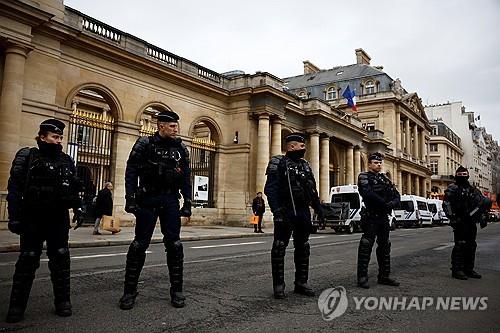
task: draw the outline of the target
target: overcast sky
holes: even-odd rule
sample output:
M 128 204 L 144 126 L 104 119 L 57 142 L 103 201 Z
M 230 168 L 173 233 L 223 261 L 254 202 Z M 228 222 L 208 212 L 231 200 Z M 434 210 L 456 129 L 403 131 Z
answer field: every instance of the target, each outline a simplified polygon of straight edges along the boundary
M 256 0 L 248 1 L 226 0 L 197 1 L 193 0 L 172 1 L 150 0 L 135 1 L 101 0 L 64 0 L 65 4 L 106 23 L 217 72 L 224 72 L 237 69 L 250 73 L 266 71 L 282 78 L 303 73 L 303 60 L 309 60 L 322 69 L 356 63 L 354 49 L 362 48 L 372 57 L 371 64 L 384 66 L 384 70 L 394 79 L 399 77 L 407 91 L 418 93 L 425 105 L 461 100 L 468 110 L 482 116 L 478 124 L 485 127 L 495 140 L 500 140 L 500 0 L 466 0 L 448 1 L 420 0 L 406 1 L 400 0 L 356 1 L 334 0 L 289 1 Z

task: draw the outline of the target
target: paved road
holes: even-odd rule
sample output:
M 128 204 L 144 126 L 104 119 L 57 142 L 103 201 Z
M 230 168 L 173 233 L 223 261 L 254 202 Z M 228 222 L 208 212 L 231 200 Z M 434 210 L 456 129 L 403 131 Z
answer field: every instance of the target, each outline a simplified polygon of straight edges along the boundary
M 160 244 L 151 245 L 140 283 L 140 293 L 136 307 L 130 311 L 120 311 L 116 303 L 121 295 L 126 246 L 96 248 L 72 249 L 72 288 L 74 315 L 69 318 L 58 318 L 53 314 L 52 295 L 46 261 L 42 262 L 35 281 L 25 320 L 17 325 L 0 323 L 0 332 L 52 332 L 56 331 L 89 332 L 187 332 L 191 331 L 214 332 L 353 331 L 401 331 L 410 332 L 425 331 L 485 332 L 500 331 L 500 323 L 497 319 L 500 307 L 500 291 L 497 284 L 500 279 L 500 224 L 492 224 L 478 234 L 477 269 L 485 276 L 480 280 L 459 281 L 450 278 L 449 259 L 452 243 L 451 229 L 447 227 L 397 230 L 391 233 L 393 254 L 393 275 L 403 284 L 398 288 L 376 285 L 376 261 L 373 254 L 370 270 L 372 288 L 363 291 L 355 286 L 356 252 L 360 234 L 347 235 L 324 232 L 312 236 L 311 284 L 319 293 L 328 288 L 342 286 L 346 288 L 349 306 L 343 315 L 330 321 L 323 321 L 317 305 L 317 297 L 308 298 L 290 293 L 285 300 L 279 301 L 272 298 L 270 259 L 271 236 L 207 241 L 185 242 L 185 287 L 188 305 L 183 309 L 174 309 L 169 305 L 168 285 L 163 248 Z M 380 310 L 356 309 L 354 298 L 364 296 L 416 297 L 457 296 L 488 297 L 486 311 L 447 311 L 430 308 L 426 310 Z M 2 253 L 0 257 L 0 320 L 6 313 L 15 253 Z M 293 287 L 293 254 L 290 248 L 287 253 L 286 276 L 289 292 Z

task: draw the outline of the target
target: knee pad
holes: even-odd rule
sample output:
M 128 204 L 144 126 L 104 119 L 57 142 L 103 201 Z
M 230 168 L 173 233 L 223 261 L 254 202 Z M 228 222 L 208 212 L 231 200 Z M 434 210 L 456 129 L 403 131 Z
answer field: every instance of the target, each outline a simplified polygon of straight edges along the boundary
M 166 252 L 172 252 L 176 253 L 183 252 L 183 245 L 181 241 L 179 240 L 175 240 L 177 241 L 164 241 L 165 249 Z
M 49 258 L 60 258 L 69 257 L 69 248 L 65 247 L 63 248 L 59 248 L 49 252 L 47 254 Z
M 136 254 L 144 254 L 148 247 L 148 245 L 141 242 L 137 240 L 134 240 L 131 244 L 129 248 L 129 252 Z
M 28 267 L 32 269 L 36 269 L 39 267 L 40 263 L 40 257 L 41 253 L 37 251 L 22 251 L 19 256 L 18 260 L 16 264 L 16 268 L 19 267 Z
M 303 254 L 309 256 L 310 254 L 310 244 L 309 242 L 301 243 L 299 244 L 294 242 L 295 250 L 296 251 L 298 251 Z
M 284 241 L 278 240 L 274 240 L 271 253 L 273 255 L 271 256 L 284 257 L 285 255 L 286 248 L 286 244 Z
M 368 247 L 372 247 L 373 246 L 373 242 L 372 240 L 365 237 L 362 237 L 360 240 L 360 246 L 368 248 Z

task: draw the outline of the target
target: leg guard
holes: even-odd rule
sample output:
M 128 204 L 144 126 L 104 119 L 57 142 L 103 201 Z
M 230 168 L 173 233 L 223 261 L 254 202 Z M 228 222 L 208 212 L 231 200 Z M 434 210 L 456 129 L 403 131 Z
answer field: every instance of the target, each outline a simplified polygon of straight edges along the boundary
M 464 259 L 465 245 L 466 245 L 465 241 L 461 240 L 455 242 L 455 245 L 452 251 L 451 258 L 451 263 L 452 267 L 451 268 L 452 272 L 463 272 L 464 270 Z
M 285 298 L 284 291 L 285 286 L 284 275 L 284 259 L 286 248 L 286 242 L 279 240 L 274 240 L 271 253 L 272 272 L 274 293 L 275 298 Z
M 477 243 L 474 241 L 470 241 L 465 244 L 464 251 L 464 270 L 466 273 L 471 272 L 474 270 L 475 260 L 475 256 L 477 247 Z
M 376 251 L 377 258 L 379 269 L 378 279 L 384 278 L 388 278 L 390 274 L 390 256 L 391 244 L 392 243 L 388 242 L 387 243 L 378 245 Z
M 24 251 L 21 252 L 17 262 L 15 272 L 13 278 L 13 283 L 11 293 L 9 309 L 6 321 L 11 323 L 20 321 L 23 317 L 27 304 L 32 285 L 35 275 L 35 273 L 39 266 L 40 258 L 40 253 L 35 251 Z
M 50 272 L 54 295 L 54 302 L 56 309 L 56 313 L 61 316 L 71 316 L 70 289 L 70 256 L 68 248 L 60 248 L 48 254 L 49 256 L 49 261 L 48 265 Z
M 295 274 L 295 283 L 306 284 L 308 280 L 309 262 L 310 250 L 310 246 L 309 241 L 301 244 L 294 243 L 295 248 L 294 252 Z
M 183 260 L 184 262 L 183 246 L 180 240 L 178 240 L 173 242 L 169 241 L 165 243 L 167 262 L 171 287 L 170 289 L 171 301 L 172 305 L 179 308 L 184 306 L 185 298 L 182 293 L 183 285 Z
M 357 274 L 358 280 L 361 278 L 367 278 L 368 274 L 368 267 L 370 259 L 372 249 L 373 245 L 373 241 L 369 239 L 362 236 L 359 243 L 358 252 Z
M 127 253 L 126 268 L 124 287 L 124 294 L 137 294 L 137 286 L 140 274 L 142 270 L 145 261 L 146 255 L 146 248 L 139 243 L 138 241 L 134 240 L 131 244 Z

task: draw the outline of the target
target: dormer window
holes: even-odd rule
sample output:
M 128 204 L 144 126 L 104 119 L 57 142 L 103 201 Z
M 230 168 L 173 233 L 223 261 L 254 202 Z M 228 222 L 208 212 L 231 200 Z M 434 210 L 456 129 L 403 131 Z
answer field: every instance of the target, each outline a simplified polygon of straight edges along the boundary
M 366 82 L 364 86 L 365 94 L 371 94 L 375 93 L 375 86 L 374 81 L 370 80 Z
M 328 100 L 332 100 L 337 99 L 337 91 L 335 87 L 331 87 L 327 89 L 326 95 L 326 99 Z
M 298 97 L 302 99 L 306 99 L 307 97 L 307 92 L 303 90 L 299 92 Z

